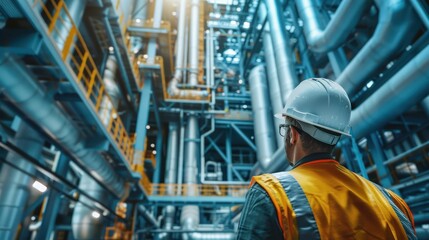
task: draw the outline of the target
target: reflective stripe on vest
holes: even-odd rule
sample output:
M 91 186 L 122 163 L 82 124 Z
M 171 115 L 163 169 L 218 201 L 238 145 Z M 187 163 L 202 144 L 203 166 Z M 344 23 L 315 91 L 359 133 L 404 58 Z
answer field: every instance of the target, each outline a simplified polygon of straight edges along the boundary
M 283 187 L 288 197 L 294 211 L 296 215 L 296 220 L 298 229 L 299 239 L 320 239 L 320 234 L 314 217 L 313 212 L 307 198 L 304 192 L 299 184 L 293 176 L 287 172 L 281 172 L 273 174 L 279 181 Z
M 270 174 L 266 174 L 254 177 L 253 180 L 255 181 L 264 188 L 272 200 L 277 212 L 279 223 L 283 233 L 284 239 L 320 239 L 320 235 L 313 213 L 306 196 L 298 182 L 297 182 L 293 176 L 286 172 L 279 172 L 281 173 Z M 294 219 L 286 219 L 286 211 L 289 209 L 293 211 L 292 215 Z M 293 222 L 292 226 L 289 225 Z
M 382 187 L 376 184 L 374 184 L 380 191 L 388 201 L 391 206 L 398 217 L 406 233 L 409 240 L 413 240 L 417 239 L 411 223 L 409 219 L 405 215 L 396 205 L 393 201 L 391 195 Z

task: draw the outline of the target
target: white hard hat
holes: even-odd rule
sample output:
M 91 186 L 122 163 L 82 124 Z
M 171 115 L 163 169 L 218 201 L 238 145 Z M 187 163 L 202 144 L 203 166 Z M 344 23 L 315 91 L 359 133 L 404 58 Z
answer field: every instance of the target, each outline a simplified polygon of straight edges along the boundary
M 297 120 L 301 126 L 302 130 L 314 138 L 320 141 L 334 146 L 338 141 L 341 135 L 345 135 L 350 136 L 350 126 L 351 104 L 346 92 L 339 84 L 331 80 L 320 78 L 311 78 L 303 81 L 292 91 L 286 102 L 285 107 L 281 113 L 276 114 L 276 117 L 281 118 L 288 116 Z

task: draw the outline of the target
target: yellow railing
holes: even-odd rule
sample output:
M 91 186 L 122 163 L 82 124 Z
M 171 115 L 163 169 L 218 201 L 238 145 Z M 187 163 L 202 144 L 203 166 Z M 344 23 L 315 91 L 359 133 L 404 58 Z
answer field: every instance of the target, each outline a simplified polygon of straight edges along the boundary
M 151 195 L 162 196 L 186 196 L 189 191 L 193 191 L 197 196 L 213 196 L 226 197 L 224 196 L 241 197 L 247 193 L 248 185 L 219 185 L 197 184 L 151 184 Z
M 42 17 L 45 19 L 49 35 L 55 39 L 64 63 L 70 67 L 75 75 L 75 80 L 79 83 L 87 98 L 96 112 L 100 115 L 100 110 L 107 105 L 109 113 L 105 116 L 108 119 L 100 119 L 104 122 L 107 122 L 107 129 L 117 144 L 122 153 L 130 163 L 133 157 L 133 148 L 132 143 L 124 126 L 116 110 L 112 105 L 112 100 L 107 93 L 101 76 L 86 44 L 82 36 L 75 25 L 67 9 L 63 0 L 53 1 L 55 0 L 49 0 L 45 3 L 40 0 L 35 0 L 33 7 L 37 9 L 39 6 L 42 10 Z M 47 6 L 48 3 L 53 10 L 53 15 Z
M 119 240 L 117 239 L 124 240 L 131 240 L 132 238 L 132 232 L 126 228 L 125 224 L 120 222 L 117 222 L 113 225 L 115 226 L 107 227 L 106 226 L 105 236 L 104 240 Z

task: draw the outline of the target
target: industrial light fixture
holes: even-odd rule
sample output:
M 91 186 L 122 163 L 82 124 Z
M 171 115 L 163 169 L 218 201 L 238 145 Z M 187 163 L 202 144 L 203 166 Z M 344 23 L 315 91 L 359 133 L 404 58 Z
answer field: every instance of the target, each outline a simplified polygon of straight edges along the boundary
M 93 211 L 92 213 L 92 217 L 98 219 L 100 217 L 100 213 L 96 212 L 98 211 Z
M 156 153 L 156 150 L 153 150 L 152 153 L 154 155 L 156 155 L 157 151 Z
M 36 180 L 33 184 L 32 187 L 43 193 L 47 190 L 47 187 L 43 184 L 40 182 Z
M 151 148 L 154 148 L 155 146 L 154 142 L 153 144 L 152 142 L 150 145 Z
M 150 129 L 150 125 L 146 125 L 146 129 L 149 130 Z

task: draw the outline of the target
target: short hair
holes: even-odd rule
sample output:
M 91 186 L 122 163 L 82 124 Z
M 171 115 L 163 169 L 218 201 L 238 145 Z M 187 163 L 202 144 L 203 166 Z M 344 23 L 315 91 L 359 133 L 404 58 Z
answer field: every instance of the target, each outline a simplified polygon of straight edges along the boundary
M 335 145 L 330 145 L 322 142 L 314 138 L 302 130 L 301 126 L 298 120 L 295 119 L 290 117 L 285 118 L 290 122 L 291 126 L 299 130 L 300 135 L 303 149 L 309 153 L 324 152 L 332 153 L 335 147 Z

